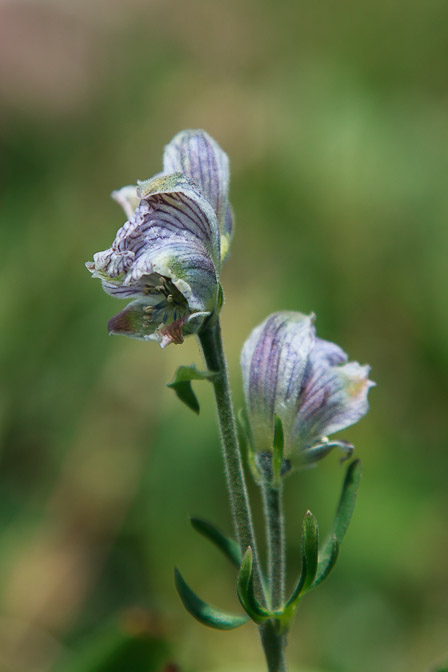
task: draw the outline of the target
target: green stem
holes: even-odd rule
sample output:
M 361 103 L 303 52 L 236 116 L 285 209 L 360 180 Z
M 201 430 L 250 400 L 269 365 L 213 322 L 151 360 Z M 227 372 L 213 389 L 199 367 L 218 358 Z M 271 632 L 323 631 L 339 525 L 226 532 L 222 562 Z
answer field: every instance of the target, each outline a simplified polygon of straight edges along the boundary
M 281 481 L 277 489 L 267 482 L 262 485 L 262 491 L 266 530 L 268 562 L 268 579 L 270 591 L 270 605 L 273 610 L 280 609 L 283 605 L 285 585 L 285 551 L 284 522 L 282 506 L 283 492 L 283 484 Z
M 226 478 L 235 530 L 241 550 L 244 554 L 248 546 L 252 547 L 254 564 L 254 574 L 257 590 L 262 601 L 266 605 L 261 569 L 259 563 L 250 505 L 237 434 L 226 360 L 223 349 L 219 320 L 198 334 L 208 369 L 218 374 L 212 380 L 214 388 L 220 428 Z M 284 655 L 285 637 L 277 632 L 274 622 L 269 620 L 259 626 L 259 630 L 269 672 L 286 672 L 286 665 Z
M 270 620 L 262 624 L 259 628 L 262 643 L 268 667 L 268 672 L 287 672 L 285 657 L 286 636 L 284 635 L 278 634 L 274 623 Z
M 218 373 L 212 380 L 214 388 L 220 428 L 227 484 L 235 530 L 242 553 L 244 554 L 248 546 L 252 548 L 255 570 L 259 585 L 261 585 L 256 543 L 252 520 L 250 505 L 241 457 L 229 382 L 227 366 L 222 343 L 219 321 L 216 321 L 213 325 L 207 328 L 198 335 L 201 344 L 208 369 Z

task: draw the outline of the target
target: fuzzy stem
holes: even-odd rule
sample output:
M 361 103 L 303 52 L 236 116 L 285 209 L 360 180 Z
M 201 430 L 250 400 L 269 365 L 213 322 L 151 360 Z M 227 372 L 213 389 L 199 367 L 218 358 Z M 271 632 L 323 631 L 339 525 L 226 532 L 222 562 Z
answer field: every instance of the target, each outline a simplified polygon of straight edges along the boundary
M 226 478 L 235 530 L 242 553 L 250 546 L 253 552 L 254 564 L 258 585 L 261 586 L 258 558 L 250 505 L 240 452 L 226 361 L 223 349 L 219 320 L 198 334 L 208 369 L 217 373 L 212 381 L 214 388 L 220 428 Z
M 242 553 L 251 545 L 253 555 L 254 575 L 257 591 L 262 602 L 266 605 L 262 574 L 259 563 L 250 505 L 237 434 L 226 360 L 223 349 L 219 320 L 199 333 L 199 339 L 208 369 L 218 374 L 212 379 L 218 414 L 226 478 L 235 530 Z M 285 637 L 277 632 L 273 621 L 269 620 L 259 626 L 259 630 L 269 672 L 286 672 L 284 652 L 286 642 Z M 271 563 L 274 564 L 274 556 Z
M 285 656 L 286 636 L 278 633 L 273 622 L 270 620 L 262 624 L 259 628 L 262 643 L 268 668 L 268 672 L 287 672 Z
M 268 583 L 270 591 L 270 605 L 273 610 L 280 609 L 282 606 L 284 598 L 285 580 L 285 551 L 284 522 L 282 506 L 283 492 L 283 483 L 280 481 L 279 487 L 274 487 L 269 483 L 263 483 L 262 488 L 263 504 L 266 526 L 267 549 L 268 559 Z

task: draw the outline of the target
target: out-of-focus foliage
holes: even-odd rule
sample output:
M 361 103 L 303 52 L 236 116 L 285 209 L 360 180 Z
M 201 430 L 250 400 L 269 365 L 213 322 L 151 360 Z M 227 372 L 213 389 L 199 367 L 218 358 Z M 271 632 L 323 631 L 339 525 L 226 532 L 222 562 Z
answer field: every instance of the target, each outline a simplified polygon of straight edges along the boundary
M 82 0 L 75 2 L 4 0 L 0 5 L 1 296 L 0 627 L 0 669 L 9 672 L 46 672 L 80 649 L 91 629 L 130 607 L 146 608 L 174 646 L 173 657 L 183 670 L 264 669 L 257 635 L 251 623 L 230 634 L 204 629 L 185 613 L 173 586 L 173 566 L 178 563 L 198 592 L 230 612 L 238 610 L 234 570 L 189 527 L 187 514 L 196 514 L 231 530 L 210 386 L 196 385 L 202 412 L 198 419 L 165 387 L 178 365 L 202 364 L 194 339 L 162 352 L 157 345 L 107 337 L 106 322 L 117 310 L 117 301 L 104 294 L 82 266 L 95 250 L 109 246 L 124 217 L 108 193 L 159 171 L 163 145 L 181 128 L 206 128 L 229 154 L 232 168 L 231 199 L 236 215 L 236 234 L 222 278 L 225 294 L 223 329 L 237 404 L 242 403 L 238 350 L 252 328 L 273 310 L 315 311 L 319 335 L 340 344 L 355 359 L 370 363 L 378 388 L 372 391 L 370 415 L 342 436 L 356 445 L 364 473 L 353 521 L 332 577 L 301 604 L 287 653 L 293 670 L 325 672 L 420 672 L 447 660 L 448 584 L 446 403 L 448 372 L 448 313 L 446 309 L 448 227 L 446 84 L 448 6 L 439 0 L 340 2 L 162 0 Z M 314 469 L 290 476 L 286 485 L 290 566 L 296 568 L 300 552 L 300 522 L 308 507 L 329 530 L 343 473 L 332 455 Z
M 122 615 L 119 620 L 115 619 L 88 636 L 85 641 L 78 645 L 76 650 L 61 658 L 54 668 L 52 672 L 121 672 L 127 669 L 137 672 L 172 670 L 173 666 L 168 662 L 169 656 L 169 647 L 148 616 L 143 610 Z

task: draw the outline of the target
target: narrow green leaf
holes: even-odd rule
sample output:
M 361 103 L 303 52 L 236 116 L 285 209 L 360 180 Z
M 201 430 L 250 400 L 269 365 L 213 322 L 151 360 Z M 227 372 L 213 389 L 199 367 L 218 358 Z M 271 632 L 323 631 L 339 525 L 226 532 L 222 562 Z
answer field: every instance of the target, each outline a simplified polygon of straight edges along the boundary
M 175 572 L 175 584 L 180 597 L 187 611 L 197 620 L 204 625 L 219 630 L 229 630 L 237 628 L 246 623 L 250 619 L 245 615 L 234 615 L 217 609 L 207 604 L 196 595 L 187 584 L 176 567 Z
M 337 509 L 332 531 L 339 544 L 341 544 L 351 520 L 354 509 L 362 471 L 360 460 L 354 460 L 348 467 L 344 481 L 340 498 Z
M 299 598 L 313 583 L 315 579 L 318 566 L 318 524 L 316 519 L 312 513 L 308 511 L 304 518 L 302 526 L 302 564 L 301 573 L 297 584 L 294 590 L 286 604 L 286 608 L 290 607 L 294 609 Z
M 239 569 L 243 558 L 242 557 L 241 551 L 237 543 L 232 539 L 226 536 L 216 527 L 212 523 L 196 517 L 191 517 L 190 521 L 194 529 L 208 539 L 219 548 L 230 561 L 233 564 Z
M 179 399 L 197 414 L 199 414 L 200 408 L 199 403 L 191 385 L 191 380 L 211 380 L 216 376 L 216 372 L 204 371 L 199 371 L 194 364 L 190 366 L 182 366 L 178 367 L 173 381 L 167 384 L 168 387 L 174 390 Z
M 237 592 L 242 606 L 253 621 L 259 624 L 270 618 L 273 615 L 263 607 L 258 601 L 255 595 L 253 579 L 253 559 L 252 550 L 249 546 L 242 561 L 237 583 Z
M 329 574 L 334 566 L 338 555 L 339 549 L 351 520 L 354 509 L 361 476 L 361 464 L 359 460 L 354 460 L 348 467 L 346 473 L 332 528 L 329 536 L 319 555 L 319 563 L 317 575 L 314 585 L 315 586 L 322 582 Z
M 325 580 L 335 565 L 339 552 L 340 546 L 335 536 L 327 541 L 323 549 L 319 554 L 318 567 L 316 577 L 313 583 L 313 588 L 317 586 Z
M 302 543 L 303 553 L 303 557 L 305 561 L 306 571 L 306 575 L 303 586 L 303 591 L 307 589 L 313 582 L 316 575 L 318 564 L 318 544 L 319 540 L 318 529 L 318 524 L 316 519 L 312 513 L 308 511 L 305 516 L 303 523 L 303 539 Z
M 273 459 L 272 463 L 273 473 L 273 482 L 274 486 L 278 487 L 280 482 L 282 465 L 283 465 L 284 451 L 284 438 L 283 427 L 281 419 L 278 415 L 275 415 L 274 439 L 273 444 Z

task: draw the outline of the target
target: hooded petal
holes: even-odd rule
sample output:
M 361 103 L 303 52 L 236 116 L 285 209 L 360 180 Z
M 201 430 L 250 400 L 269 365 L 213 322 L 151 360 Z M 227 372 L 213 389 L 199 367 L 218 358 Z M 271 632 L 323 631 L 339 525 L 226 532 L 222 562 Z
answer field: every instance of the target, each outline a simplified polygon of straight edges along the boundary
M 141 201 L 132 217 L 118 232 L 112 247 L 94 255 L 94 263 L 88 266 L 94 276 L 102 278 L 105 291 L 120 298 L 145 297 L 158 287 L 153 279 L 162 276 L 169 279 L 187 301 L 191 312 L 200 311 L 212 311 L 216 302 L 220 264 L 219 237 L 216 215 L 210 205 L 182 174 L 161 177 L 139 185 Z
M 203 195 L 213 207 L 217 217 L 222 240 L 222 259 L 226 256 L 232 235 L 233 223 L 233 216 L 228 200 L 229 178 L 229 161 L 227 155 L 219 146 L 214 139 L 202 130 L 186 130 L 177 134 L 165 148 L 163 162 L 164 173 L 181 172 L 196 183 Z
M 316 337 L 312 317 L 292 312 L 282 312 L 271 315 L 251 333 L 243 348 L 241 359 L 245 397 L 254 447 L 257 452 L 272 451 L 275 414 L 282 419 L 286 453 L 291 455 L 293 451 L 307 451 L 310 461 L 319 459 L 335 444 L 327 442 L 326 436 L 357 422 L 368 410 L 367 395 L 369 388 L 374 384 L 368 379 L 369 367 L 360 365 L 356 362 L 347 362 L 347 356 L 341 348 L 335 344 Z
M 243 347 L 241 361 L 245 398 L 254 442 L 257 451 L 271 450 L 274 430 L 274 415 L 279 415 L 282 420 L 287 448 L 292 426 L 297 412 L 297 402 L 300 392 L 309 354 L 314 342 L 313 315 L 309 316 L 294 312 L 285 312 L 271 314 L 261 325 L 253 330 Z

